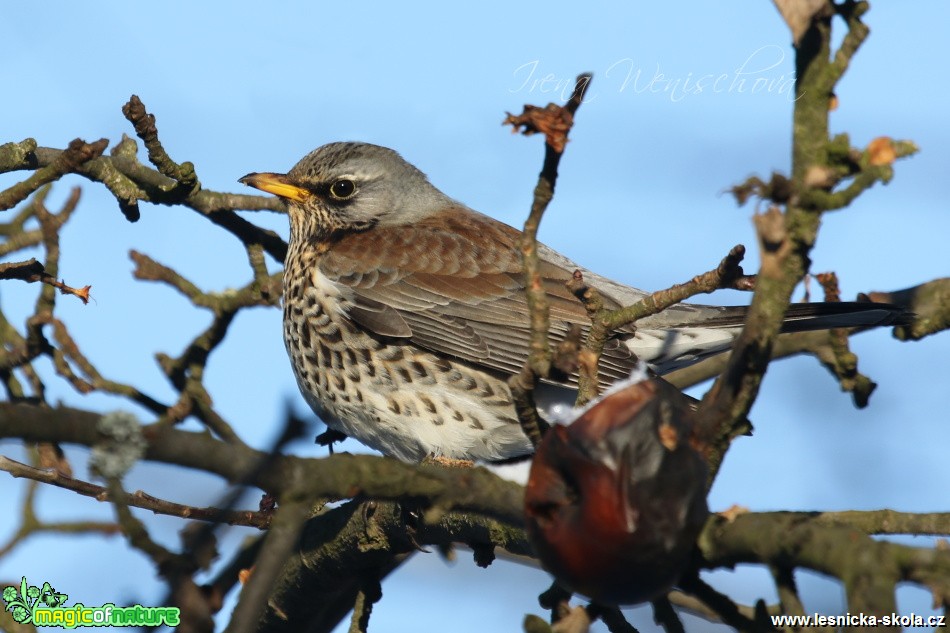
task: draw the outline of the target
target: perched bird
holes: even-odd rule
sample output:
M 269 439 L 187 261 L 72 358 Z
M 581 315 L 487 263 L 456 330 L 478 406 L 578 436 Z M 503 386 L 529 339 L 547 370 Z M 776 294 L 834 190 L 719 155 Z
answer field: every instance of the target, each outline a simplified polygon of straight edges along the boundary
M 471 209 L 440 192 L 423 173 L 391 149 L 365 143 L 347 142 L 326 144 L 307 155 L 286 174 L 251 173 L 239 181 L 282 198 L 288 202 L 291 227 L 283 284 L 283 335 L 298 384 L 306 401 L 328 426 L 390 456 L 411 462 L 433 456 L 497 462 L 530 453 L 533 448 L 518 424 L 506 378 L 521 369 L 528 352 L 530 332 L 517 230 Z M 602 384 L 627 376 L 639 357 L 661 374 L 727 350 L 740 332 L 747 308 L 678 304 L 613 334 L 600 363 Z M 543 281 L 550 305 L 552 342 L 563 339 L 571 324 L 590 325 L 585 309 L 564 285 L 579 268 L 587 284 L 598 289 L 609 308 L 632 304 L 647 294 L 585 270 L 553 250 L 539 244 Z M 793 303 L 786 316 L 784 331 L 883 325 L 898 321 L 902 311 L 891 306 L 866 303 Z M 538 395 L 542 405 L 573 402 L 572 377 L 563 385 L 547 385 Z

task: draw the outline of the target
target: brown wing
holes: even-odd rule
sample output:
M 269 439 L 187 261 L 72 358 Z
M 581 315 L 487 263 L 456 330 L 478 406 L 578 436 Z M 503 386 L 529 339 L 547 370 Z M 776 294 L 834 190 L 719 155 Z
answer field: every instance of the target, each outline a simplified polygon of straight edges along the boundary
M 348 235 L 335 243 L 321 260 L 321 270 L 329 279 L 353 289 L 355 306 L 348 314 L 363 327 L 381 336 L 409 338 L 414 344 L 437 353 L 447 354 L 474 365 L 508 374 L 519 371 L 528 355 L 530 333 L 518 242 L 519 234 L 515 229 L 465 208 L 456 208 L 410 226 L 376 227 L 371 231 Z M 583 306 L 564 285 L 574 271 L 543 261 L 541 271 L 550 309 L 552 343 L 562 340 L 572 323 L 587 328 L 589 319 Z M 605 351 L 601 364 L 601 379 L 607 383 L 628 375 L 633 362 L 631 352 L 616 339 Z

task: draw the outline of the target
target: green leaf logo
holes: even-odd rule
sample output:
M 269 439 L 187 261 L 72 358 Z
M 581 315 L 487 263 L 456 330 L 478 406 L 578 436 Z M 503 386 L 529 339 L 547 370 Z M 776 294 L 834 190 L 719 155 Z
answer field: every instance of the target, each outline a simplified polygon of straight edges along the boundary
M 33 604 L 39 595 L 39 589 L 28 585 L 25 576 L 21 578 L 19 590 L 13 586 L 5 587 L 3 591 L 3 598 L 6 603 L 6 610 L 11 611 L 14 621 L 21 624 L 28 624 L 32 619 L 32 610 Z M 32 595 L 35 589 L 35 596 Z
M 21 624 L 29 624 L 33 619 L 33 611 L 38 605 L 53 608 L 62 606 L 68 598 L 68 595 L 56 592 L 48 581 L 43 584 L 42 588 L 28 584 L 24 575 L 21 579 L 20 587 L 10 586 L 5 587 L 2 592 L 2 597 L 6 605 L 5 610 L 10 611 L 14 620 Z

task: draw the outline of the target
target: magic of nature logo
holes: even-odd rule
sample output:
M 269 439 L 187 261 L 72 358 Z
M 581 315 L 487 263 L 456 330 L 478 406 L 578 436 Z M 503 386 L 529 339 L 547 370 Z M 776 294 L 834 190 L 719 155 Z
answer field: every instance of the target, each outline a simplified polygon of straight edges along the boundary
M 19 586 L 8 586 L 3 589 L 2 596 L 5 606 L 5 610 L 10 611 L 14 621 L 21 624 L 33 624 L 37 626 L 61 627 L 71 629 L 80 627 L 123 626 L 141 627 L 176 626 L 180 623 L 180 609 L 173 607 L 147 607 L 140 605 L 120 607 L 110 603 L 100 606 L 88 607 L 80 603 L 70 606 L 65 605 L 69 595 L 55 591 L 49 582 L 44 582 L 42 586 L 30 585 L 24 575 Z

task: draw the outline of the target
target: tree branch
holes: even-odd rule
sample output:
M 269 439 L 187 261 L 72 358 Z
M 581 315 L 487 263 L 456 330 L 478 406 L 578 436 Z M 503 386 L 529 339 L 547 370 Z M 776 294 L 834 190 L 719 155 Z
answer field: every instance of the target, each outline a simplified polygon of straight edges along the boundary
M 516 131 L 522 125 L 526 135 L 542 131 L 546 137 L 544 163 L 535 189 L 531 211 L 525 223 L 520 243 L 528 308 L 530 317 L 531 333 L 529 356 L 522 370 L 508 379 L 519 421 L 525 433 L 536 446 L 547 426 L 538 413 L 533 394 L 538 382 L 550 374 L 552 357 L 548 339 L 550 326 L 549 319 L 549 308 L 540 271 L 540 262 L 537 250 L 537 233 L 542 216 L 553 197 L 559 164 L 575 114 L 591 81 L 591 74 L 582 74 L 577 77 L 571 98 L 563 108 L 552 103 L 544 110 L 525 105 L 525 113 L 518 117 L 508 114 L 504 124 L 511 124 Z

